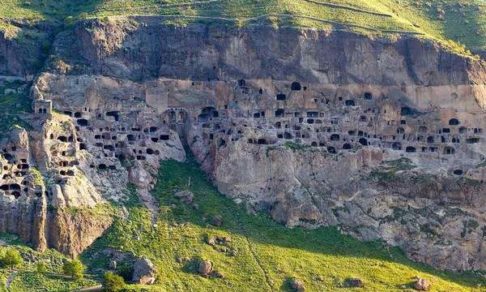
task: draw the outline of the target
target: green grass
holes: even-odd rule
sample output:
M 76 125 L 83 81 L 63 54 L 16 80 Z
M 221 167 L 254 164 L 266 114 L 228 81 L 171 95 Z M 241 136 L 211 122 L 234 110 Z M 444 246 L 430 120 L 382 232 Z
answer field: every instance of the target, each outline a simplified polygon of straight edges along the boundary
M 183 25 L 193 22 L 212 22 L 217 21 L 234 25 L 271 24 L 285 26 L 313 27 L 323 29 L 344 29 L 372 35 L 387 35 L 398 32 L 415 34 L 438 41 L 458 53 L 469 54 L 466 49 L 481 50 L 486 49 L 486 4 L 480 0 L 366 0 L 203 0 L 199 1 L 177 0 L 89 0 L 80 5 L 73 1 L 63 0 L 3 0 L 0 10 L 0 18 L 8 18 L 38 20 L 54 20 L 71 22 L 80 18 L 135 15 L 165 15 L 167 23 Z M 3 29 L 7 29 L 9 25 L 4 22 Z M 10 26 L 10 32 L 16 30 Z
M 15 272 L 9 291 L 13 292 L 36 291 L 72 291 L 77 288 L 93 286 L 97 281 L 91 280 L 88 274 L 86 279 L 76 281 L 69 279 L 62 275 L 62 268 L 63 262 L 67 257 L 54 250 L 48 250 L 43 253 L 36 252 L 29 247 L 21 243 L 15 236 L 6 234 L 0 234 L 0 240 L 9 244 L 9 246 L 0 246 L 0 254 L 4 253 L 8 247 L 16 249 L 22 254 L 24 261 L 20 266 L 12 269 L 3 267 L 0 267 L 0 291 L 6 291 L 6 282 L 10 275 Z M 40 262 L 45 263 L 47 268 L 45 273 L 37 273 L 36 264 Z
M 181 163 L 173 161 L 164 161 L 158 179 L 158 183 L 153 192 L 160 203 L 159 219 L 154 226 L 151 222 L 151 216 L 146 209 L 135 204 L 129 208 L 129 217 L 125 219 L 119 218 L 105 236 L 99 239 L 82 257 L 94 272 L 106 268 L 109 260 L 95 255 L 107 246 L 150 258 L 158 268 L 159 276 L 156 286 L 143 288 L 155 291 L 287 291 L 287 279 L 294 277 L 302 280 L 309 291 L 334 291 L 341 287 L 347 277 L 360 277 L 365 283 L 364 291 L 393 291 L 408 287 L 416 275 L 432 280 L 434 291 L 480 291 L 479 285 L 486 286 L 486 281 L 478 274 L 456 274 L 441 272 L 408 260 L 400 250 L 387 247 L 379 242 L 361 242 L 342 234 L 334 228 L 325 228 L 310 230 L 299 228 L 289 229 L 276 223 L 264 214 L 249 215 L 243 206 L 239 206 L 216 190 L 195 163 Z M 217 270 L 224 274 L 224 279 L 206 279 L 194 273 L 191 259 L 210 259 Z M 172 195 L 179 190 L 190 190 L 194 195 L 197 208 L 184 204 Z M 207 237 L 228 236 L 232 239 L 231 243 L 214 247 L 206 243 Z M 224 222 L 221 227 L 211 226 L 211 219 L 215 216 L 221 216 Z M 130 285 L 135 290 L 143 287 Z

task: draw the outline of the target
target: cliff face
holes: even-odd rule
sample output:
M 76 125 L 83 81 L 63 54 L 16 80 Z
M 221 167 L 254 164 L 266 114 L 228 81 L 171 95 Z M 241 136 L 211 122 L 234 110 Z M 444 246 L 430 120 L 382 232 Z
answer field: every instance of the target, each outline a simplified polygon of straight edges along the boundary
M 0 31 L 0 76 L 13 76 L 31 79 L 42 66 L 48 55 L 50 48 L 50 44 L 55 34 L 56 25 L 42 22 L 35 24 L 30 24 L 26 22 L 18 21 L 10 21 L 6 30 Z
M 156 170 L 160 159 L 185 159 L 182 143 L 186 143 L 222 192 L 251 208 L 266 210 L 277 220 L 290 226 L 338 225 L 343 231 L 367 240 L 380 239 L 401 247 L 414 259 L 445 269 L 459 270 L 486 269 L 485 240 L 486 149 L 484 130 L 486 126 L 486 69 L 483 63 L 448 53 L 437 46 L 414 38 L 402 37 L 395 40 L 371 39 L 350 33 L 263 27 L 242 29 L 196 25 L 180 28 L 163 26 L 157 17 L 82 22 L 76 25 L 73 33 L 65 32 L 58 35 L 47 71 L 37 78 L 33 91 L 36 113 L 48 121 L 65 120 L 73 136 L 73 150 L 78 163 L 73 166 L 65 158 L 54 159 L 70 139 L 59 130 L 45 133 L 42 144 L 52 152 L 45 158 L 36 158 L 37 163 L 50 162 L 50 169 L 57 171 L 53 178 L 63 178 L 53 186 L 64 194 L 77 194 L 77 198 L 83 206 L 96 205 L 106 200 L 117 200 L 128 179 L 136 184 L 147 206 L 156 212 L 148 192 L 154 182 L 150 174 Z M 92 189 L 77 191 L 69 181 L 79 172 L 92 185 Z M 72 217 L 56 221 L 63 231 L 84 220 Z M 59 236 L 54 246 L 63 249 L 67 242 L 81 238 Z M 42 111 L 50 101 L 60 114 L 50 115 Z
M 304 80 L 310 83 L 388 85 L 412 84 L 429 86 L 470 84 L 476 81 L 484 85 L 484 67 L 480 64 L 442 50 L 433 44 L 409 37 L 404 37 L 397 40 L 373 39 L 347 32 L 331 32 L 285 28 L 258 27 L 245 29 L 227 28 L 223 26 L 193 25 L 182 29 L 160 25 L 160 19 L 155 17 L 126 20 L 114 20 L 103 22 L 93 21 L 77 24 L 74 34 L 65 34 L 58 39 L 57 54 L 63 58 L 84 65 L 84 73 L 136 80 L 144 80 L 162 77 L 177 79 L 208 80 L 262 79 L 269 78 L 276 80 Z

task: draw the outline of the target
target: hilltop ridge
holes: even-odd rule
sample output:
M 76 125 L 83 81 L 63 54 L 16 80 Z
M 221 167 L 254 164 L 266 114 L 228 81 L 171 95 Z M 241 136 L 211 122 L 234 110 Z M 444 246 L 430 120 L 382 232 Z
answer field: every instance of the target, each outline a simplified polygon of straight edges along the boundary
M 349 0 L 211 0 L 196 1 L 176 0 L 159 1 L 155 0 L 130 0 L 126 1 L 112 0 L 67 1 L 39 0 L 24 1 L 20 0 L 5 0 L 0 11 L 0 28 L 15 35 L 18 28 L 11 20 L 48 21 L 68 24 L 80 19 L 93 18 L 103 18 L 109 16 L 130 16 L 153 15 L 164 16 L 166 24 L 185 25 L 192 22 L 216 22 L 232 25 L 249 25 L 270 24 L 280 26 L 310 27 L 328 30 L 349 30 L 369 35 L 377 35 L 412 34 L 440 42 L 458 53 L 469 54 L 469 49 L 478 54 L 486 49 L 486 4 L 479 0 L 466 0 L 456 1 L 446 0 L 424 1 L 400 0 L 353 1 Z

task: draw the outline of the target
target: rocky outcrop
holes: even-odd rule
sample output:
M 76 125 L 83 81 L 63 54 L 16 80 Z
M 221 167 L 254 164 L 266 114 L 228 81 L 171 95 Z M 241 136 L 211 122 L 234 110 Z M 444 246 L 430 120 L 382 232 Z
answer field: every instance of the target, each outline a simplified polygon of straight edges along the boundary
M 97 238 L 101 236 L 104 232 L 111 224 L 113 220 L 110 213 L 97 213 L 88 208 L 78 209 L 70 209 L 60 208 L 51 213 L 49 219 L 46 232 L 48 236 L 48 247 L 54 248 L 63 253 L 72 256 L 77 256 L 94 242 Z

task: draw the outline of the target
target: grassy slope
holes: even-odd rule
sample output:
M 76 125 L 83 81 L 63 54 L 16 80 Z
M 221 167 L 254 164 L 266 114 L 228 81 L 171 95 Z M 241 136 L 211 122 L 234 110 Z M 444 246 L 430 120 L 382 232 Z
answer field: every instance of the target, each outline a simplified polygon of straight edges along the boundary
M 218 193 L 195 164 L 166 161 L 162 165 L 154 193 L 161 205 L 159 219 L 155 226 L 151 224 L 147 209 L 134 205 L 129 208 L 129 219 L 119 219 L 104 237 L 100 238 L 83 257 L 93 270 L 107 267 L 106 259 L 94 258 L 95 252 L 108 246 L 150 258 L 158 267 L 160 274 L 157 285 L 149 288 L 155 291 L 252 291 L 287 290 L 286 279 L 291 276 L 302 279 L 309 291 L 332 291 L 340 287 L 347 277 L 359 277 L 366 282 L 364 291 L 393 291 L 409 287 L 413 277 L 418 275 L 432 280 L 434 291 L 480 291 L 477 285 L 486 286 L 486 281 L 478 276 L 443 273 L 410 261 L 397 249 L 389 248 L 377 242 L 360 242 L 348 236 L 341 235 L 336 229 L 326 228 L 315 230 L 289 229 L 277 224 L 263 214 L 248 215 L 244 209 Z M 195 274 L 192 270 L 191 261 L 178 263 L 177 258 L 202 258 L 211 260 L 217 270 L 224 274 L 225 279 L 206 279 Z M 205 243 L 208 236 L 230 236 L 233 242 L 225 248 L 237 251 L 234 257 Z M 178 190 L 191 190 L 199 207 L 197 210 L 174 198 L 173 193 Z M 216 214 L 223 217 L 223 227 L 214 227 L 208 223 Z
M 486 49 L 486 4 L 480 0 L 436 0 L 432 1 L 418 0 L 256 0 L 210 0 L 194 1 L 199 4 L 189 4 L 188 0 L 88 0 L 79 5 L 79 1 L 57 0 L 3 0 L 0 10 L 0 18 L 57 19 L 112 16 L 117 15 L 163 15 L 170 16 L 167 21 L 183 24 L 193 21 L 218 19 L 239 24 L 260 22 L 264 19 L 282 25 L 308 26 L 326 29 L 332 27 L 349 29 L 369 34 L 379 34 L 394 31 L 417 33 L 447 43 L 458 52 L 463 52 L 459 43 L 466 45 L 470 49 Z M 451 39 L 456 42 L 446 42 Z

